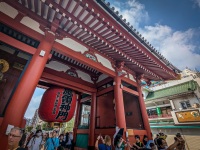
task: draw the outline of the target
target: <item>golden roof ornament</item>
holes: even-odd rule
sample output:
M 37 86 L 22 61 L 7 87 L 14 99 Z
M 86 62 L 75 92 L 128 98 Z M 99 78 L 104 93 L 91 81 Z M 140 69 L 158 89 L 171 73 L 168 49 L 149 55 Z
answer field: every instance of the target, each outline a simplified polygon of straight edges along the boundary
M 9 63 L 5 60 L 4 59 L 0 59 L 0 81 L 4 80 L 3 79 L 4 74 L 2 73 L 6 73 L 4 72 L 8 71 L 9 67 Z
M 8 71 L 9 67 L 9 63 L 5 60 L 4 59 L 0 59 L 0 72 L 4 73 Z

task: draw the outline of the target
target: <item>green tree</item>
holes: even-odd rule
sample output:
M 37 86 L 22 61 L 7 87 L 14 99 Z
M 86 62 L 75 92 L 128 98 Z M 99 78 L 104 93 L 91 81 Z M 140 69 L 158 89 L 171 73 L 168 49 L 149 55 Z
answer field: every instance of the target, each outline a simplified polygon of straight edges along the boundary
M 29 132 L 34 128 L 31 126 L 27 126 L 26 129 L 27 132 Z
M 52 128 L 51 128 L 49 123 L 47 122 L 43 122 L 42 125 L 42 130 L 49 131 L 54 129 Z
M 74 127 L 75 119 L 75 117 L 73 117 L 68 123 L 67 121 L 64 127 L 64 131 L 67 132 L 72 132 Z

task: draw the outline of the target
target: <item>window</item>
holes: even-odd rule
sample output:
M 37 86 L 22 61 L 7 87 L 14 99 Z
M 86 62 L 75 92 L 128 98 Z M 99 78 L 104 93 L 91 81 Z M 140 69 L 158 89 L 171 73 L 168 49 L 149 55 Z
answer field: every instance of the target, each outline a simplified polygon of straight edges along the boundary
M 84 105 L 83 103 L 82 107 L 81 120 L 81 124 L 80 125 L 84 126 L 88 126 L 89 125 L 90 111 L 91 106 L 87 105 Z
M 192 107 L 191 106 L 190 102 L 188 101 L 182 101 L 184 102 L 180 102 L 182 108 L 185 109 Z

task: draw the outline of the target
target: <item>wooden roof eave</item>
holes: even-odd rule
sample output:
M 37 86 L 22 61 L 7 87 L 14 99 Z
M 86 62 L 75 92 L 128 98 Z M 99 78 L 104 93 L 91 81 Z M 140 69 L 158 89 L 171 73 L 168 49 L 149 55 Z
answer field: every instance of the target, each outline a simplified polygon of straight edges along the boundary
M 44 22 L 44 24 L 48 26 L 47 24 L 48 24 L 50 23 L 45 23 L 49 21 L 44 21 L 44 19 L 39 18 L 41 17 L 39 17 L 35 15 L 33 15 L 34 17 L 32 18 L 38 18 L 34 20 L 38 20 L 37 21 L 39 20 L 39 22 L 42 20 L 43 20 L 42 23 L 43 24 Z M 57 31 L 63 32 L 59 27 L 59 30 Z M 18 4 L 14 4 L 18 6 L 16 7 L 19 7 Z M 28 13 L 29 14 L 31 14 L 30 10 Z M 89 47 L 87 46 L 89 45 L 85 44 L 86 47 Z M 123 58 L 123 54 L 121 57 Z M 9 0 L 8 0 L 9 2 L 11 1 Z M 79 39 L 78 42 L 80 42 Z M 143 65 L 138 65 L 141 66 Z M 83 41 L 82 43 L 84 43 Z M 137 62 L 136 64 L 138 64 Z M 49 0 L 49 2 L 50 2 L 50 1 Z M 15 2 L 14 1 L 14 3 L 15 3 Z M 20 5 L 20 4 L 19 3 L 19 5 Z M 65 31 L 65 33 L 66 33 L 66 32 Z M 73 39 L 74 39 L 74 38 L 73 37 Z M 106 56 L 107 58 L 107 55 Z M 143 68 L 144 68 L 144 67 L 143 66 Z
M 141 46 L 140 41 L 141 40 L 137 41 L 137 43 L 144 51 L 144 48 L 147 50 L 144 52 L 149 53 L 147 54 L 151 56 L 151 59 L 154 58 L 153 60 L 157 62 L 157 64 L 159 64 L 163 66 L 163 69 L 164 67 L 167 71 L 168 69 L 168 72 L 171 72 L 171 74 L 175 75 L 174 71 L 173 73 L 172 70 L 167 67 L 165 63 L 164 65 L 164 62 L 162 62 L 157 58 L 155 58 L 155 56 L 151 54 L 150 53 L 147 49 L 146 46 L 142 47 L 141 47 L 142 45 Z M 103 15 L 104 13 L 104 17 L 107 19 L 111 22 L 112 21 L 113 23 L 113 18 L 106 14 L 107 13 L 102 11 L 104 10 L 99 10 Z M 102 1 L 100 0 L 98 0 L 97 3 L 92 1 L 91 0 L 89 4 L 92 4 L 89 6 L 93 6 L 92 7 L 97 9 L 98 5 L 97 7 L 98 4 L 96 4 Z M 121 26 L 115 23 L 115 27 L 116 25 L 119 30 L 119 28 L 123 30 L 124 30 L 124 27 L 119 27 Z M 135 33 L 135 37 L 138 37 L 138 39 L 142 39 L 136 34 Z M 127 29 L 129 33 L 130 28 L 127 28 Z M 87 1 L 85 0 L 83 0 L 83 3 Z M 127 26 L 123 21 L 122 23 Z M 119 18 L 118 16 L 117 20 Z M 104 5 L 103 7 L 105 8 Z M 173 68 L 176 69 L 178 68 Z M 126 30 L 125 32 L 127 32 Z M 130 38 L 130 35 L 129 36 Z

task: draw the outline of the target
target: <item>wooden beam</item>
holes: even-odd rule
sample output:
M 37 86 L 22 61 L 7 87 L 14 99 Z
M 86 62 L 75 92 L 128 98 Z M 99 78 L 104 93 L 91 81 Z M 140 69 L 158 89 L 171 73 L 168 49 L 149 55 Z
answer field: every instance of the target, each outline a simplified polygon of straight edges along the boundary
M 19 32 L 24 34 L 25 35 L 26 35 L 36 40 L 41 41 L 44 37 L 45 36 L 35 31 L 24 25 L 19 22 L 16 22 L 15 20 L 1 12 L 0 13 L 0 23 L 1 21 L 4 25 L 5 24 Z
M 115 128 L 110 128 L 112 129 L 95 129 L 95 134 L 97 135 L 101 135 L 99 134 L 104 135 L 114 135 L 115 131 L 116 133 Z
M 22 50 L 22 51 L 33 55 L 36 51 L 37 49 L 32 47 L 17 40 L 5 34 L 0 32 L 0 41 L 2 41 L 2 42 L 12 46 L 20 50 Z
M 131 80 L 128 78 L 124 77 L 123 76 L 122 81 L 124 81 L 136 87 L 138 86 L 136 81 Z
M 139 96 L 139 93 L 138 92 L 124 86 L 123 87 L 123 91 L 125 91 L 136 96 Z
M 116 76 L 115 75 L 115 72 L 107 68 L 100 63 L 96 62 L 94 62 L 94 61 L 87 58 L 85 56 L 78 52 L 76 52 L 65 46 L 59 43 L 55 42 L 53 46 L 58 52 L 62 54 L 78 61 L 81 63 L 82 63 L 90 67 L 95 69 L 112 77 Z
M 87 97 L 81 99 L 80 101 L 81 103 L 85 102 L 89 100 L 91 100 L 91 96 L 87 96 Z
M 59 86 L 65 87 L 81 92 L 90 93 L 98 91 L 94 88 L 86 84 L 80 83 L 81 82 L 77 83 L 77 80 L 79 79 L 76 79 L 72 80 L 70 76 L 66 75 L 67 76 L 69 77 L 67 78 L 59 77 L 59 75 L 54 73 L 55 74 L 45 72 L 45 69 L 41 77 L 41 81 L 51 83 L 49 84 L 53 84 Z
M 97 91 L 97 96 L 99 96 L 107 93 L 114 90 L 114 88 L 115 87 L 111 86 L 109 87 L 98 92 Z
M 89 134 L 89 129 L 77 129 L 77 134 Z
M 99 87 L 111 81 L 113 81 L 113 78 L 109 77 L 108 77 L 104 79 L 103 80 L 97 83 L 97 87 Z
M 84 72 L 90 75 L 94 75 L 93 76 L 97 75 L 97 74 L 80 66 L 73 63 L 69 61 L 65 60 L 53 55 L 51 60 L 54 61 L 54 60 L 59 62 L 63 64 L 65 64 L 69 66 Z

